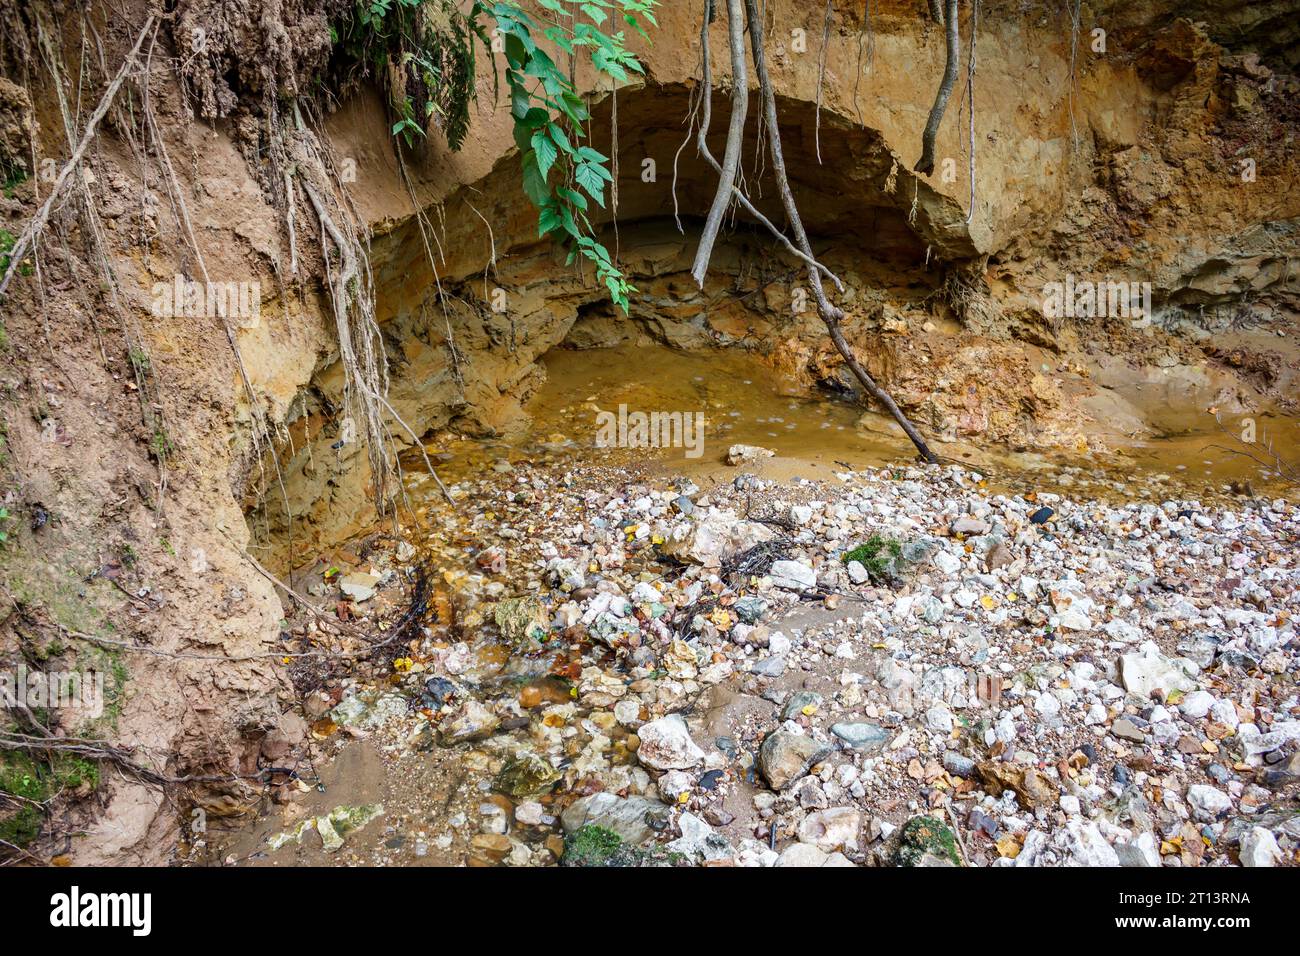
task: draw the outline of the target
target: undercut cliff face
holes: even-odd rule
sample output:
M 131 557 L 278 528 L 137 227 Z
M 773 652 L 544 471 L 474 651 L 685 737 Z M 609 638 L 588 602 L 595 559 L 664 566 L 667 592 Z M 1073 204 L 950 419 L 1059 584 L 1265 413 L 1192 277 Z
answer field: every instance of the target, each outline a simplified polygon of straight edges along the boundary
M 141 0 L 106 9 L 0 7 L 11 29 L 0 49 L 0 156 L 11 183 L 0 202 L 7 233 L 17 235 L 51 188 L 40 161 L 69 155 L 60 102 L 41 51 L 60 50 L 65 78 L 83 73 L 102 91 L 152 13 L 162 15 L 125 100 L 110 111 L 43 244 L 3 301 L 3 492 L 10 540 L 0 549 L 0 655 L 108 671 L 114 707 L 93 729 L 172 777 L 251 774 L 303 734 L 277 648 L 285 609 L 270 576 L 374 523 L 370 465 L 360 441 L 343 441 L 345 379 L 323 276 L 319 220 L 300 205 L 288 230 L 284 187 L 272 164 L 315 121 L 358 222 L 370 230 L 369 265 L 389 372 L 390 407 L 418 437 L 501 434 L 515 426 L 545 373 L 538 361 L 547 351 L 648 339 L 678 349 L 744 348 L 806 386 L 854 387 L 813 311 L 799 264 L 743 213 L 729 219 L 703 290 L 688 269 L 717 179 L 687 140 L 700 75 L 699 4 L 666 4 L 651 45 L 634 42 L 647 75 L 616 90 L 578 71 L 593 108 L 589 142 L 617 160 L 617 196 L 597 221 L 638 291 L 625 318 L 594 279 L 537 236 L 536 213 L 523 192 L 507 103 L 493 103 L 492 63 L 478 62 L 479 98 L 464 147 L 453 153 L 438 130 L 399 156 L 385 100 L 367 83 L 317 97 L 317 81 L 333 69 L 330 27 L 348 8 L 337 2 L 178 3 L 169 14 Z M 919 0 L 835 12 L 824 51 L 822 2 L 768 0 L 769 58 L 792 185 L 819 257 L 844 280 L 845 332 L 867 365 L 928 437 L 1025 447 L 1103 450 L 1186 426 L 1190 410 L 1296 413 L 1300 183 L 1296 3 L 1103 2 L 1082 6 L 1078 36 L 1056 4 L 983 2 L 977 39 L 973 130 L 964 107 L 965 66 L 938 137 L 935 175 L 912 172 L 944 59 L 944 39 Z M 102 776 L 94 800 L 63 792 L 54 805 L 81 835 L 36 851 L 85 863 L 166 861 L 179 834 L 179 806 L 130 776 Z M 213 281 L 257 284 L 257 314 L 226 322 L 156 308 L 157 286 L 206 275 Z M 1149 283 L 1150 316 L 1052 314 L 1050 283 Z M 751 98 L 743 178 L 759 212 L 784 224 Z M 184 798 L 211 814 L 239 813 L 261 795 L 252 782 L 192 785 Z M 721 156 L 731 81 L 723 22 L 713 25 L 713 153 Z M 400 450 L 417 444 L 395 419 L 388 423 Z M 320 105 L 304 119 L 294 100 L 312 95 Z

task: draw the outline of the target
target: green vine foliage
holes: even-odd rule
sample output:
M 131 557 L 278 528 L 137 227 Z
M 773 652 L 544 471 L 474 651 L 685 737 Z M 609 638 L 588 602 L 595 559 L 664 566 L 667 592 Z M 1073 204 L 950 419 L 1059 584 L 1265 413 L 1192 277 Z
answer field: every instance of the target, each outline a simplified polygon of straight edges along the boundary
M 644 73 L 641 64 L 625 45 L 624 25 L 647 37 L 646 25 L 657 26 L 654 11 L 660 0 L 537 0 L 551 22 L 542 27 L 516 3 L 478 0 L 463 13 L 449 0 L 358 0 L 347 23 L 332 28 L 344 62 L 385 83 L 396 118 L 391 131 L 409 146 L 425 136 L 429 122 L 438 121 L 453 151 L 461 147 L 468 129 L 474 86 L 477 44 L 492 56 L 494 32 L 506 57 L 504 74 L 522 166 L 524 192 L 538 209 L 538 236 L 554 238 L 567 248 L 569 265 L 580 257 L 591 263 L 614 303 L 626 313 L 633 288 L 599 240 L 589 215 L 591 202 L 604 209 L 606 188 L 612 181 L 608 157 L 582 142 L 590 111 L 556 57 L 587 57 L 596 70 L 618 82 L 627 82 L 631 73 Z
M 506 63 L 505 77 L 510 96 L 515 141 L 521 153 L 524 191 L 538 209 L 539 236 L 556 238 L 568 247 L 570 264 L 580 255 L 591 263 L 614 303 L 626 313 L 630 294 L 636 290 L 613 262 L 606 247 L 598 241 L 588 214 L 591 201 L 604 208 L 606 185 L 612 181 L 608 158 L 592 147 L 580 144 L 589 115 L 584 101 L 554 58 L 537 41 L 537 24 L 514 3 L 502 2 L 481 6 L 495 19 L 497 32 L 503 38 Z M 645 37 L 643 21 L 656 26 L 653 10 L 658 0 L 592 0 L 570 4 L 560 0 L 539 0 L 541 6 L 556 17 L 556 22 L 540 32 L 554 48 L 571 56 L 588 55 L 594 68 L 618 82 L 627 82 L 630 72 L 643 73 L 642 65 L 624 46 L 624 31 L 608 33 L 600 29 L 618 18 Z

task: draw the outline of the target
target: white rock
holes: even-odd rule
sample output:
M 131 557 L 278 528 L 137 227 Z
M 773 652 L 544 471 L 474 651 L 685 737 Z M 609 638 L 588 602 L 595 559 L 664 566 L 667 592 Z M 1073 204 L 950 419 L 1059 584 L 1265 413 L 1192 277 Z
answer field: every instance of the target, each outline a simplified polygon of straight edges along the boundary
M 1241 837 L 1240 858 L 1243 867 L 1274 867 L 1281 856 L 1281 850 L 1272 834 L 1267 828 L 1255 826 Z
M 1189 787 L 1187 794 L 1187 801 L 1192 810 L 1192 815 L 1197 821 L 1209 823 L 1215 822 L 1221 814 L 1231 810 L 1232 804 L 1231 797 L 1210 785 L 1198 784 Z
M 1121 856 L 1121 864 L 1127 866 L 1158 867 L 1162 865 L 1155 837 L 1150 831 L 1144 831 L 1126 845 L 1116 847 Z
M 1066 630 L 1081 632 L 1092 630 L 1093 623 L 1086 613 L 1076 608 L 1070 607 L 1060 612 L 1057 618 L 1060 627 Z
M 802 592 L 815 590 L 817 585 L 816 573 L 810 565 L 799 561 L 784 560 L 773 562 L 769 574 L 773 584 L 777 587 L 788 590 Z
M 950 576 L 955 574 L 960 570 L 962 563 L 960 558 L 945 550 L 939 550 L 935 554 L 932 560 L 936 568 L 945 574 Z
M 1179 704 L 1179 711 L 1185 718 L 1200 720 L 1208 715 L 1216 700 L 1214 696 L 1205 690 L 1197 690 L 1187 695 Z
M 723 836 L 717 833 L 703 820 L 686 811 L 678 821 L 683 836 L 665 845 L 669 851 L 679 853 L 694 861 L 711 861 L 729 859 L 734 855 L 734 850 Z
M 1212 719 L 1234 729 L 1238 727 L 1240 720 L 1237 710 L 1232 701 L 1219 699 L 1215 701 L 1209 712 Z
M 951 733 L 953 725 L 953 715 L 947 706 L 942 703 L 936 703 L 927 710 L 925 716 L 927 726 L 933 731 L 946 734 Z
M 866 583 L 869 579 L 869 574 L 863 565 L 857 561 L 850 561 L 847 565 L 847 572 L 852 583 L 857 584 L 861 584 Z
M 690 736 L 684 719 L 679 714 L 672 714 L 641 726 L 638 732 L 640 743 L 636 754 L 643 765 L 662 770 L 688 769 L 697 765 L 704 759 L 704 753 Z
M 1139 651 L 1122 655 L 1119 662 L 1119 673 L 1124 687 L 1129 693 L 1144 699 L 1149 698 L 1152 692 L 1158 690 L 1165 696 L 1175 690 L 1191 692 L 1199 686 L 1185 671 L 1183 665 L 1192 666 L 1189 662 L 1172 660 L 1164 656 L 1153 642 L 1148 641 L 1141 645 Z
M 639 716 L 641 708 L 641 700 L 629 697 L 618 700 L 614 705 L 613 710 L 615 718 L 621 725 L 634 728 L 641 723 Z
M 515 818 L 517 822 L 531 826 L 537 826 L 541 824 L 546 810 L 538 801 L 522 801 L 515 809 Z
M 795 505 L 790 508 L 790 519 L 796 526 L 805 526 L 811 522 L 813 514 L 813 509 L 806 505 Z
M 766 458 L 773 457 L 775 453 L 771 450 L 762 447 L 742 444 L 730 445 L 727 456 L 727 464 L 733 466 Z
M 683 520 L 674 527 L 662 546 L 663 551 L 672 556 L 707 566 L 716 566 L 725 558 L 753 545 L 770 539 L 774 534 L 764 525 L 739 519 L 732 511 L 714 511 L 700 521 Z
M 677 803 L 681 794 L 689 792 L 694 788 L 694 778 L 692 774 L 682 770 L 672 770 L 663 774 L 656 783 L 659 792 L 666 802 L 673 804 Z
M 839 852 L 828 854 L 809 843 L 798 842 L 787 848 L 773 864 L 777 867 L 850 867 L 856 866 Z
M 1294 740 L 1300 739 L 1300 720 L 1275 722 L 1268 733 L 1247 736 L 1242 732 L 1242 745 L 1247 756 L 1254 756 L 1275 750 Z
M 811 813 L 799 824 L 798 837 L 801 842 L 814 845 L 819 849 L 827 853 L 843 849 L 856 849 L 858 845 L 858 836 L 862 823 L 860 811 L 852 807 L 836 807 Z
M 1068 866 L 1099 867 L 1119 867 L 1119 859 L 1117 854 L 1101 833 L 1095 823 L 1084 823 L 1077 821 L 1071 821 L 1066 828 L 1065 842 L 1069 857 L 1064 864 Z

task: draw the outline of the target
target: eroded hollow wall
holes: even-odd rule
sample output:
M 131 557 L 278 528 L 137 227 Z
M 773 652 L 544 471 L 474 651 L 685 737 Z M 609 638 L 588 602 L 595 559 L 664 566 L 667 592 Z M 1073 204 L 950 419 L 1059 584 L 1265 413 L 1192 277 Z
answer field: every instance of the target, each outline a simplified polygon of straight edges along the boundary
M 940 171 L 927 179 L 910 172 L 942 62 L 942 39 L 915 4 L 876 4 L 870 27 L 855 14 L 835 14 L 817 110 L 821 11 L 801 2 L 769 6 L 771 57 L 782 137 L 795 191 L 818 254 L 845 279 L 846 329 L 868 364 L 922 428 L 939 440 L 970 438 L 1019 446 L 1096 448 L 1172 426 L 1159 412 L 1165 405 L 1246 409 L 1285 395 L 1295 370 L 1287 364 L 1262 390 L 1195 346 L 1196 335 L 1154 339 L 1159 367 L 1140 369 L 1155 333 L 1045 319 L 1041 305 L 1043 283 L 1067 274 L 1152 282 L 1161 309 L 1197 309 L 1297 288 L 1287 264 L 1295 246 L 1295 120 L 1285 112 L 1288 80 L 1212 41 L 1208 25 L 1127 17 L 1109 32 L 1105 54 L 1093 53 L 1085 14 L 1072 86 L 1068 20 L 987 4 L 979 35 L 975 103 L 976 193 L 968 224 L 968 118 L 956 93 L 939 137 Z M 673 5 L 644 55 L 648 78 L 611 93 L 592 81 L 591 144 L 612 155 L 617 105 L 618 208 L 598 213 L 605 239 L 639 288 L 625 324 L 604 305 L 604 291 L 536 236 L 535 211 L 525 199 L 504 109 L 484 109 L 463 152 L 452 154 L 435 142 L 407 161 L 412 193 L 381 145 L 377 103 L 353 103 L 333 120 L 339 149 L 364 144 L 356 197 L 378 230 L 372 248 L 378 303 L 392 357 L 394 406 L 421 433 L 495 434 L 511 426 L 544 373 L 536 360 L 556 345 L 591 346 L 637 333 L 681 349 L 737 346 L 755 350 L 796 380 L 849 384 L 812 311 L 794 312 L 803 270 L 743 213 L 732 214 L 703 291 L 687 275 L 701 220 L 718 181 L 686 136 L 700 54 L 695 11 Z M 356 446 L 337 448 L 340 369 L 326 365 L 299 398 L 293 453 L 283 458 L 298 545 L 335 541 L 370 521 L 364 456 Z M 744 155 L 746 185 L 761 213 L 786 224 L 758 135 L 759 98 L 751 94 Z M 730 101 L 722 23 L 710 33 L 716 75 L 710 148 L 720 157 Z M 270 494 L 253 520 L 275 548 L 288 526 L 282 500 Z M 1257 144 L 1257 188 L 1241 184 L 1233 160 L 1243 141 Z M 428 212 L 424 229 L 411 214 L 412 194 Z M 793 30 L 809 38 L 799 53 Z

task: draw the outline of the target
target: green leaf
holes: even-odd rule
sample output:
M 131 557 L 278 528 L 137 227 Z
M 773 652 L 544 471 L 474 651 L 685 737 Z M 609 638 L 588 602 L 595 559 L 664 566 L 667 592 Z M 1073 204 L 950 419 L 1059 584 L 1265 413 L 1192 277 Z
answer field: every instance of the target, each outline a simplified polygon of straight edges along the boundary
M 556 189 L 557 195 L 568 201 L 579 210 L 584 211 L 588 208 L 588 201 L 580 192 L 561 186 Z
M 582 189 L 603 208 L 604 204 L 603 194 L 605 181 L 600 174 L 601 167 L 585 164 L 580 164 L 575 169 L 575 180 Z
M 531 144 L 534 151 L 541 178 L 545 181 L 557 157 L 558 151 L 554 142 L 547 134 L 546 129 L 538 129 L 531 138 Z
M 579 237 L 580 233 L 571 211 L 568 207 L 560 207 L 561 218 L 565 231 L 575 238 Z
M 542 207 L 539 213 L 539 237 L 543 237 L 562 228 L 562 222 L 558 205 L 551 203 Z
M 559 149 L 566 153 L 571 155 L 575 152 L 574 148 L 565 134 L 562 128 L 557 124 L 553 122 L 547 125 L 547 130 L 552 140 Z
M 535 153 L 531 151 L 524 155 L 523 166 L 523 189 L 531 201 L 538 207 L 544 206 L 550 199 L 550 195 L 545 178 L 540 172 Z
M 520 124 L 529 129 L 536 130 L 546 126 L 550 121 L 550 115 L 547 110 L 537 107 L 533 107 L 528 109 L 523 118 L 518 121 Z

